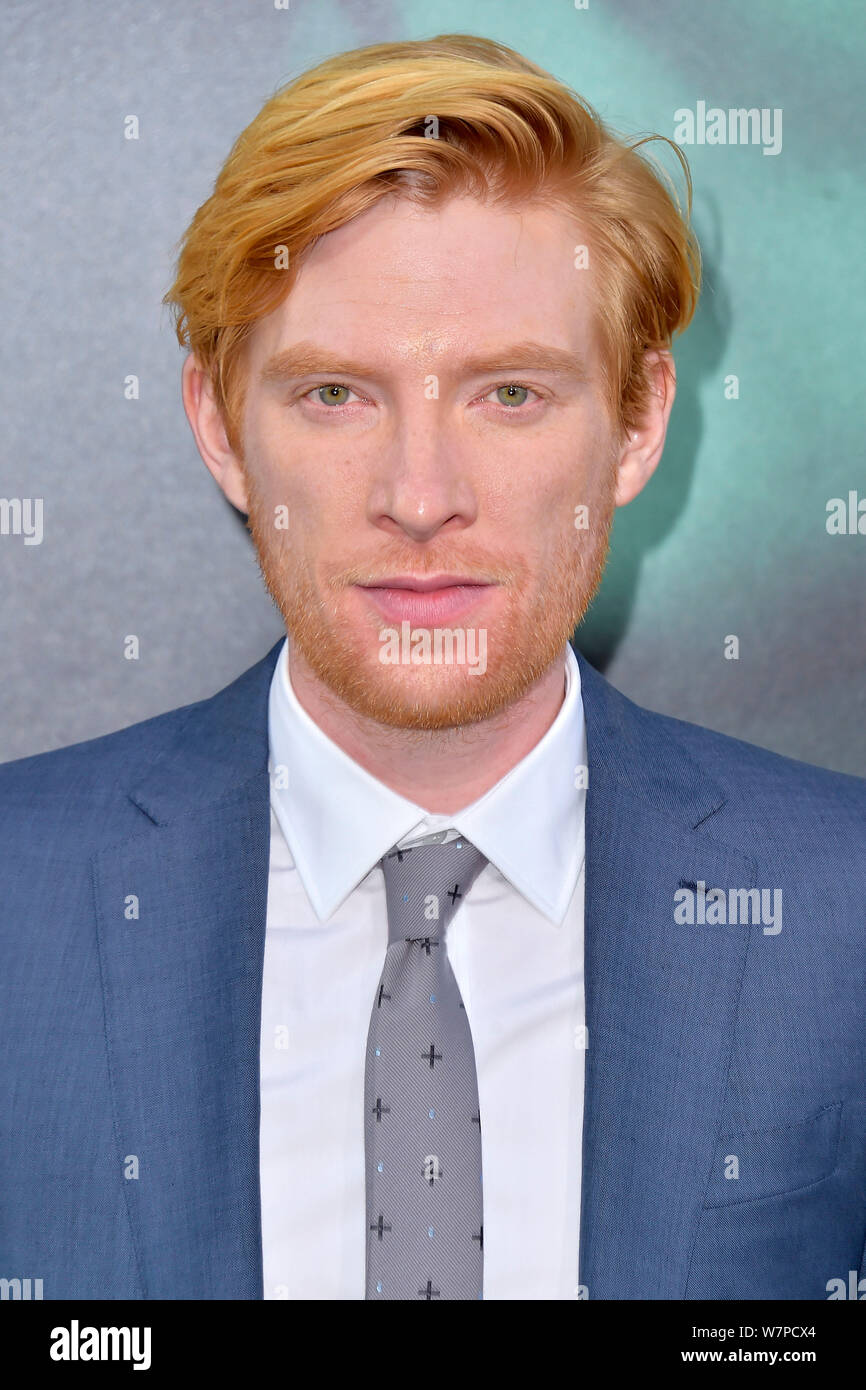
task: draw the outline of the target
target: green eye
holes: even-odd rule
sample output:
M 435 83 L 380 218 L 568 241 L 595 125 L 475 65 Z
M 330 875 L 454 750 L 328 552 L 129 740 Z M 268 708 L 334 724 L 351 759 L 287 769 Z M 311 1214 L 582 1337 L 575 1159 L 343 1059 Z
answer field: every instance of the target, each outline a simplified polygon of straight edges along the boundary
M 497 389 L 497 395 L 500 399 L 501 404 L 513 406 L 519 406 L 525 403 L 528 393 L 528 388 L 512 383 Z M 512 393 L 514 393 L 522 393 L 521 398 Z M 502 399 L 504 394 L 508 399 Z
M 351 393 L 349 388 L 335 383 L 331 383 L 315 389 L 320 398 L 321 403 L 325 404 L 340 405 L 346 403 L 345 397 Z M 322 392 L 328 393 L 326 400 L 322 396 Z M 339 393 L 346 393 L 340 398 Z

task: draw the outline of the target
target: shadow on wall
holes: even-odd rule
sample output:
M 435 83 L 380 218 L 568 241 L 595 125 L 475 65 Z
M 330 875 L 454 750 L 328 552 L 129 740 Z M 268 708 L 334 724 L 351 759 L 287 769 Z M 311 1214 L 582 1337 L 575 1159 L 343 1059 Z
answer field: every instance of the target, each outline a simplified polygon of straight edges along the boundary
M 730 300 L 720 280 L 719 267 L 722 260 L 721 215 L 715 198 L 703 196 L 701 215 L 694 215 L 694 226 L 703 252 L 703 286 L 695 318 L 681 340 L 673 343 L 677 370 L 677 392 L 663 457 L 652 480 L 633 502 L 616 512 L 609 559 L 603 581 L 586 617 L 572 640 L 592 665 L 602 672 L 609 666 L 628 629 L 645 554 L 666 541 L 686 507 L 703 433 L 700 394 L 702 380 L 717 375 L 726 351 L 730 328 Z

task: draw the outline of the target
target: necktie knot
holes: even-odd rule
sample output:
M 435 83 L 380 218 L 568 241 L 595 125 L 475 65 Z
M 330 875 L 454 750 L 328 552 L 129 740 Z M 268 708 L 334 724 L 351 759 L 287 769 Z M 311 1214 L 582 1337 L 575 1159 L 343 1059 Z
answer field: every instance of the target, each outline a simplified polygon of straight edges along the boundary
M 461 835 L 452 841 L 422 844 L 405 848 L 393 847 L 381 860 L 386 888 L 390 946 L 400 941 L 444 937 L 447 927 L 488 859 Z

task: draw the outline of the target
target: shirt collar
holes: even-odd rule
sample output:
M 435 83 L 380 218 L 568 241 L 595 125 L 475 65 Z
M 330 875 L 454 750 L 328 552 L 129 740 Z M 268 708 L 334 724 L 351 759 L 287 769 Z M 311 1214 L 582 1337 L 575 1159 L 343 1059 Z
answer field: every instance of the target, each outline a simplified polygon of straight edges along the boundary
M 288 638 L 279 652 L 269 693 L 269 733 L 272 806 L 308 897 L 320 922 L 327 919 L 392 846 L 451 826 L 467 837 L 523 896 L 556 925 L 562 924 L 584 861 L 584 788 L 576 786 L 576 768 L 587 763 L 579 667 L 570 645 L 564 658 L 565 696 L 554 722 L 534 748 L 483 796 L 459 812 L 449 815 L 431 813 L 392 790 L 363 768 L 324 733 L 300 705 L 288 674 Z

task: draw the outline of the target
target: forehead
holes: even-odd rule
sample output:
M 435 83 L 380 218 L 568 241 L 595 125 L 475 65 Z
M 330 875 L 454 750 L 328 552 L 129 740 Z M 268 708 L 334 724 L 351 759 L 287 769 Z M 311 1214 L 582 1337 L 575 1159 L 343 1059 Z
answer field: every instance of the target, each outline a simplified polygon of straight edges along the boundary
M 253 369 L 276 351 L 304 339 L 370 360 L 374 355 L 412 367 L 432 366 L 469 343 L 490 346 L 520 338 L 587 353 L 592 351 L 593 280 L 575 250 L 586 241 L 576 217 L 534 202 L 506 209 L 461 196 L 432 209 L 390 195 L 338 229 L 320 238 L 307 254 L 288 297 L 271 314 L 257 323 L 249 344 Z

